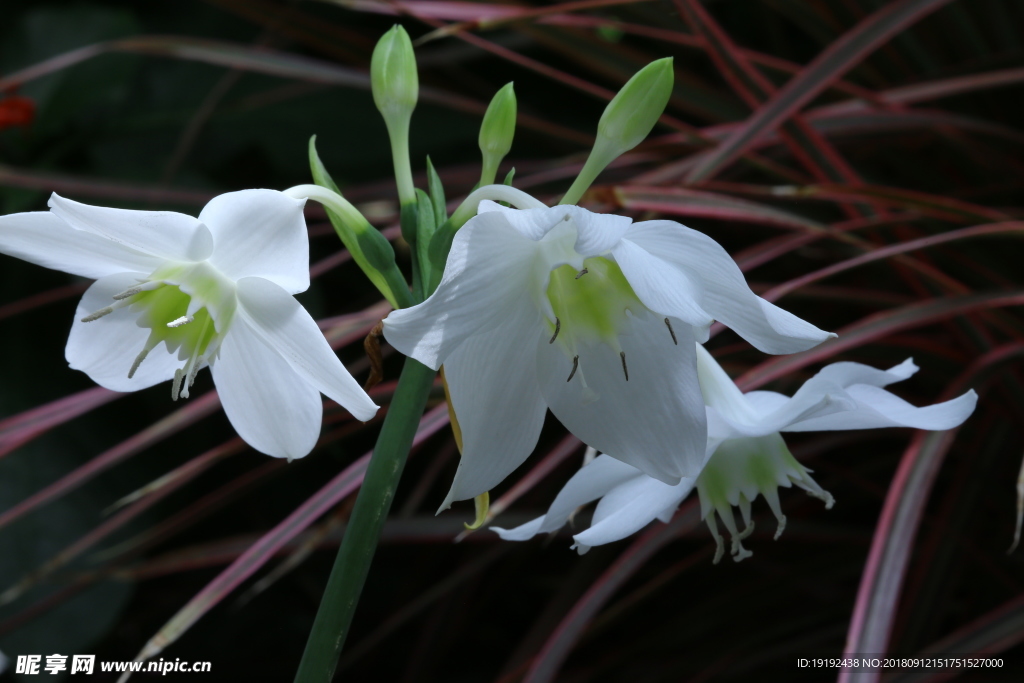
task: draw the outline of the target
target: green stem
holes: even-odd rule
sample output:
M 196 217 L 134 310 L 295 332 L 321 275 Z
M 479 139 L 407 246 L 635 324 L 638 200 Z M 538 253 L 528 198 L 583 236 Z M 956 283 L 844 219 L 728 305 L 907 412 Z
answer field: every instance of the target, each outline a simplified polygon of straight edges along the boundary
M 411 167 L 409 144 L 410 111 L 405 117 L 393 122 L 387 119 L 386 120 L 391 146 L 394 171 L 400 203 L 404 205 L 417 202 Z
M 598 136 L 594 146 L 583 168 L 566 194 L 559 202 L 559 204 L 576 204 L 602 171 L 624 151 L 602 136 Z
M 405 364 L 358 494 L 295 678 L 295 683 L 327 683 L 331 681 L 388 512 L 431 388 L 437 372 L 408 357 Z

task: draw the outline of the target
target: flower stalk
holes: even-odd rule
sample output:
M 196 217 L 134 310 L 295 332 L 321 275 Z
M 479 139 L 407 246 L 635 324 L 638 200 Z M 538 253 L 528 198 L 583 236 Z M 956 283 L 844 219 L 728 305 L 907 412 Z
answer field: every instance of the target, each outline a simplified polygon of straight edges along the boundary
M 327 683 L 332 680 L 382 529 L 388 513 L 436 373 L 413 359 L 407 358 L 358 494 L 296 675 L 295 683 Z
M 393 248 L 387 240 L 350 202 L 337 192 L 325 186 L 307 184 L 291 187 L 283 193 L 296 199 L 312 199 L 324 205 L 339 237 L 356 262 L 391 305 L 396 308 L 408 307 L 413 303 L 405 280 L 395 261 Z

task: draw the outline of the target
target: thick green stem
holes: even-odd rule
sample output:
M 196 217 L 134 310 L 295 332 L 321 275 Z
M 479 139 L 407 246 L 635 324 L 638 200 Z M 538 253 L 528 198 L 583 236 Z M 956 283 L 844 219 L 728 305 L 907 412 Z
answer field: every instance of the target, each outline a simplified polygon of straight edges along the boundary
M 599 135 L 591 152 L 582 170 L 559 204 L 576 204 L 602 171 L 625 150 Z
M 348 523 L 295 679 L 295 683 L 327 683 L 331 681 L 388 512 L 431 388 L 436 372 L 412 359 L 407 358 Z

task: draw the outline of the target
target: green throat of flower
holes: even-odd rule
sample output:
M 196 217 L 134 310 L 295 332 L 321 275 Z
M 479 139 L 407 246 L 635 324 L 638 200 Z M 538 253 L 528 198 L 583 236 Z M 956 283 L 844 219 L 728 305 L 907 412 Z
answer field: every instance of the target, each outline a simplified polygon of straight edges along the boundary
M 724 552 L 724 541 L 719 533 L 715 519 L 716 512 L 731 536 L 731 554 L 736 562 L 752 555 L 744 546 L 741 541 L 752 533 L 751 504 L 758 495 L 763 496 L 777 520 L 776 539 L 782 534 L 786 524 L 786 516 L 782 513 L 778 493 L 778 487 L 788 488 L 794 484 L 826 502 L 826 508 L 831 508 L 834 502 L 832 496 L 817 484 L 806 469 L 793 457 L 779 432 L 764 436 L 729 439 L 720 444 L 705 466 L 696 482 L 702 508 L 702 514 L 717 544 L 715 563 L 720 560 Z M 732 506 L 739 506 L 745 527 L 742 531 L 738 529 L 732 511 Z
M 184 365 L 175 371 L 172 387 L 172 399 L 187 398 L 198 371 L 217 352 L 222 331 L 226 327 L 233 308 L 223 306 L 219 329 L 207 303 L 226 298 L 223 285 L 215 275 L 195 267 L 177 270 L 173 275 L 184 277 L 186 281 L 181 283 L 195 294 L 184 292 L 181 286 L 157 278 L 168 273 L 155 274 L 152 279 L 114 295 L 114 303 L 83 318 L 82 322 L 89 323 L 100 319 L 120 308 L 128 308 L 137 315 L 136 325 L 150 330 L 147 340 L 129 369 L 128 378 L 132 378 L 150 352 L 163 341 L 170 353 L 177 352 Z
M 546 295 L 555 317 L 554 323 L 549 323 L 551 334 L 550 343 L 558 343 L 574 362 L 568 380 L 572 379 L 579 369 L 579 346 L 604 343 L 621 355 L 624 377 L 628 382 L 628 368 L 625 355 L 617 338 L 630 327 L 630 314 L 635 316 L 647 311 L 635 293 L 617 264 L 603 257 L 594 257 L 583 260 L 583 269 L 578 271 L 568 264 L 552 269 Z M 581 381 L 586 385 L 581 372 Z

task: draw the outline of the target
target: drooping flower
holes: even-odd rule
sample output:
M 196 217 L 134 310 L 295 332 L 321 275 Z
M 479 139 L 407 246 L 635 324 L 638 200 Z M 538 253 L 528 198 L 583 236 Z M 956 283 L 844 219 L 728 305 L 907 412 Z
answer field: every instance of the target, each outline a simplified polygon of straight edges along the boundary
M 697 345 L 698 371 L 708 413 L 708 461 L 697 477 L 684 478 L 674 487 L 645 475 L 642 471 L 602 454 L 578 471 L 557 495 L 546 515 L 511 530 L 491 527 L 504 539 L 519 541 L 561 528 L 578 507 L 600 498 L 589 528 L 574 535 L 575 547 L 582 553 L 592 546 L 612 542 L 631 535 L 655 519 L 668 522 L 678 506 L 696 487 L 703 517 L 717 543 L 715 563 L 724 555 L 724 541 L 717 527 L 716 514 L 731 535 L 731 554 L 737 562 L 751 555 L 741 542 L 752 532 L 751 503 L 760 495 L 764 497 L 778 522 L 775 538 L 782 534 L 786 522 L 778 497 L 778 488 L 796 485 L 832 507 L 833 497 L 821 488 L 789 451 L 779 432 L 797 432 L 866 429 L 899 426 L 940 431 L 958 426 L 973 412 L 978 397 L 973 390 L 947 402 L 917 408 L 882 388 L 909 377 L 919 370 L 910 359 L 884 372 L 859 363 L 845 362 L 828 365 L 801 387 L 792 398 L 774 392 L 756 391 L 743 394 L 704 348 Z M 739 507 L 745 527 L 738 528 L 731 508 Z
M 319 436 L 322 414 L 321 391 L 363 421 L 372 418 L 378 409 L 339 361 L 312 318 L 292 295 L 309 287 L 308 239 L 302 212 L 304 202 L 270 190 L 243 190 L 214 197 L 196 218 L 179 213 L 114 209 L 85 205 L 52 194 L 49 211 L 0 216 L 0 252 L 38 264 L 96 280 L 82 296 L 65 351 L 70 367 L 84 371 L 97 383 L 116 392 L 136 391 L 173 378 L 171 398 L 186 397 L 199 369 L 210 365 L 224 410 L 241 437 L 260 452 L 291 459 L 307 455 Z
M 575 206 L 546 207 L 530 197 L 530 208 L 508 209 L 486 200 L 480 203 L 479 212 L 456 233 L 440 286 L 423 304 L 392 312 L 384 322 L 384 337 L 400 351 L 435 369 L 443 365 L 463 437 L 463 456 L 444 506 L 488 491 L 525 460 L 536 445 L 547 407 L 574 435 L 668 485 L 698 473 L 704 462 L 706 438 L 704 405 L 697 382 L 694 342 L 706 340 L 710 323 L 718 319 L 766 353 L 786 353 L 808 349 L 830 335 L 752 294 L 738 268 L 721 246 L 703 234 L 667 220 L 633 223 L 629 218 L 594 213 Z

